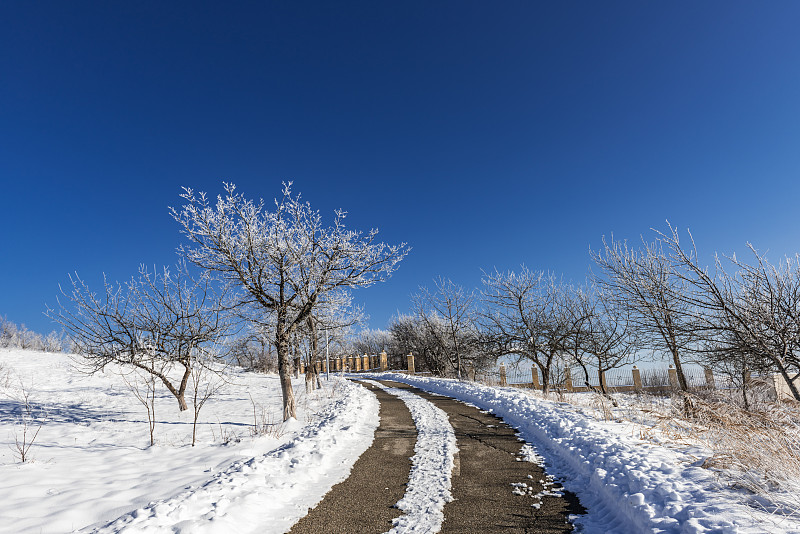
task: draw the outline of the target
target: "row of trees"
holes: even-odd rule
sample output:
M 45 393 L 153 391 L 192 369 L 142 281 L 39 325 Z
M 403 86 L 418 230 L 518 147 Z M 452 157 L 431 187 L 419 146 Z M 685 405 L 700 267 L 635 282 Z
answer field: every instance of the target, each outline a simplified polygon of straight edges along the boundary
M 19 326 L 5 317 L 0 317 L 0 348 L 16 348 L 30 350 L 37 350 L 49 352 L 61 352 L 65 347 L 65 340 L 63 336 L 54 331 L 50 332 L 46 336 L 28 329 L 24 324 Z
M 412 299 L 413 313 L 394 318 L 386 331 L 373 331 L 362 333 L 359 349 L 366 352 L 382 346 L 395 354 L 415 353 L 418 368 L 439 375 L 466 378 L 492 367 L 500 356 L 510 356 L 535 365 L 542 377 L 545 389 L 549 387 L 568 364 L 581 366 L 588 384 L 589 368 L 605 371 L 630 363 L 639 353 L 641 340 L 631 321 L 631 315 L 594 283 L 579 287 L 565 283 L 552 274 L 531 270 L 524 266 L 518 271 L 485 273 L 482 291 L 469 291 L 447 279 L 436 279 L 433 290 L 422 288 Z
M 464 372 L 484 368 L 500 356 L 512 356 L 537 366 L 546 389 L 565 366 L 581 368 L 588 386 L 590 369 L 602 372 L 629 364 L 647 356 L 666 357 L 675 367 L 680 388 L 687 390 L 689 386 L 683 367 L 689 361 L 718 369 L 742 384 L 750 373 L 779 373 L 796 399 L 800 397 L 795 381 L 800 375 L 800 257 L 796 256 L 774 264 L 749 244 L 749 261 L 717 255 L 709 268 L 700 262 L 691 234 L 686 234 L 688 245 L 682 243 L 678 230 L 668 225 L 667 232 L 655 232 L 652 238 L 630 247 L 627 242 L 603 239 L 603 247 L 590 253 L 596 269 L 582 286 L 566 283 L 554 274 L 522 268 L 514 271 L 484 273 L 481 291 L 468 291 L 447 279 L 436 279 L 433 291 L 423 287 L 412 299 L 412 313 L 394 318 L 386 331 L 363 332 L 358 352 L 376 352 L 380 346 L 398 354 L 415 353 L 419 367 L 440 375 L 462 377 Z
M 396 358 L 413 351 L 420 369 L 461 378 L 491 366 L 499 356 L 512 356 L 537 366 L 546 389 L 566 366 L 580 366 L 588 386 L 590 368 L 603 372 L 631 363 L 646 353 L 667 355 L 675 366 L 681 389 L 689 388 L 682 366 L 687 361 L 698 361 L 743 376 L 752 371 L 779 372 L 796 398 L 800 399 L 794 380 L 800 375 L 800 258 L 788 259 L 774 266 L 751 246 L 752 262 L 717 256 L 712 270 L 701 265 L 691 237 L 686 248 L 673 227 L 636 247 L 612 239 L 590 254 L 597 269 L 583 286 L 566 283 L 554 274 L 521 267 L 518 271 L 485 272 L 481 290 L 470 291 L 442 277 L 412 297 L 412 313 L 394 318 L 385 330 L 367 331 L 356 337 L 347 336 L 362 314 L 351 303 L 350 290 L 386 280 L 409 251 L 405 244 L 390 246 L 377 241 L 377 230 L 364 234 L 344 228 L 345 212 L 337 211 L 331 225 L 324 225 L 320 214 L 285 187 L 272 210 L 237 193 L 233 185 L 225 184 L 225 193 L 212 202 L 206 195 L 186 188 L 181 209 L 169 208 L 187 241 L 179 247 L 181 262 L 176 269 L 151 273 L 143 268 L 127 284 L 104 283 L 103 292 L 96 294 L 76 275 L 49 316 L 64 326 L 74 345 L 84 353 L 91 372 L 112 362 L 138 369 L 159 380 L 186 410 L 185 394 L 194 366 L 225 350 L 228 356 L 249 368 L 278 371 L 283 393 L 284 419 L 296 416 L 290 376 L 297 358 L 305 356 L 312 372 L 307 379 L 314 383 L 313 362 L 329 349 L 335 354 L 388 352 Z
M 629 248 L 624 242 L 604 242 L 604 248 L 592 256 L 604 275 L 598 279 L 615 301 L 628 311 L 644 347 L 669 355 L 676 368 L 681 389 L 687 389 L 687 382 L 681 363 L 690 360 L 723 370 L 744 384 L 750 372 L 779 373 L 795 399 L 800 400 L 800 393 L 794 381 L 800 376 L 800 257 L 785 257 L 779 264 L 773 264 L 749 242 L 748 260 L 715 254 L 713 266 L 706 266 L 701 261 L 691 233 L 686 233 L 686 240 L 682 243 L 677 229 L 669 225 L 666 232 L 655 232 L 655 239 L 636 249 Z M 746 390 L 743 386 L 744 401 L 747 405 Z
M 322 334 L 335 340 L 360 319 L 360 311 L 351 306 L 350 290 L 387 279 L 409 251 L 405 244 L 390 246 L 377 241 L 377 229 L 365 234 L 345 228 L 346 212 L 337 211 L 331 225 L 325 225 L 319 212 L 291 192 L 291 183 L 284 185 L 282 198 L 276 199 L 271 209 L 238 193 L 234 185 L 224 184 L 225 193 L 213 201 L 205 194 L 184 188 L 182 207 L 169 209 L 187 241 L 179 246 L 181 261 L 176 268 L 151 273 L 142 266 L 137 276 L 123 284 L 104 281 L 102 293 L 95 293 L 77 275 L 70 278 L 70 286 L 61 292 L 57 308 L 47 309 L 49 317 L 61 324 L 83 356 L 91 373 L 112 363 L 138 370 L 159 381 L 175 396 L 182 411 L 188 408 L 185 397 L 196 367 L 224 354 L 262 370 L 276 364 L 282 389 L 284 420 L 297 416 L 291 380 L 292 361 L 306 349 L 310 363 L 319 358 Z

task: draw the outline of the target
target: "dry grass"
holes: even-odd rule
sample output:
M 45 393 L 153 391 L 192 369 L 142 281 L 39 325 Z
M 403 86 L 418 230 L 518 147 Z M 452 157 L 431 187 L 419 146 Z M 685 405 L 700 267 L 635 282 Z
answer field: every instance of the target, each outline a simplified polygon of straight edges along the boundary
M 750 503 L 771 513 L 800 517 L 800 405 L 795 402 L 768 402 L 762 398 L 756 409 L 745 410 L 719 394 L 708 393 L 702 396 L 688 395 L 673 397 L 671 420 L 677 438 L 701 443 L 711 451 L 702 466 L 715 471 L 722 480 L 731 486 L 747 490 L 752 496 Z
M 267 436 L 278 439 L 285 433 L 285 428 L 281 413 L 281 417 L 277 417 L 275 411 L 267 408 L 253 399 L 252 395 L 250 395 L 253 415 L 253 424 L 250 428 L 250 434 L 255 437 L 262 436 Z
M 734 393 L 711 391 L 701 391 L 693 393 L 674 393 L 668 398 L 649 395 L 628 395 L 623 409 L 613 411 L 613 417 L 633 423 L 634 435 L 639 439 L 687 447 L 703 447 L 709 452 L 701 466 L 714 471 L 722 485 L 743 490 L 743 500 L 749 505 L 777 516 L 800 517 L 800 402 L 776 402 L 763 391 L 752 390 L 750 410 L 745 409 L 738 403 Z M 610 408 L 598 408 L 604 419 L 608 420 Z

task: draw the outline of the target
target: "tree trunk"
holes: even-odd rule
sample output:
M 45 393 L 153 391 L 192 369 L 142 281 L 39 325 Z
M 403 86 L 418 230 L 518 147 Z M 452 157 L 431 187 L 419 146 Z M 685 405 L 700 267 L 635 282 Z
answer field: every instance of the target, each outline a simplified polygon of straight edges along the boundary
M 745 368 L 743 368 L 742 373 L 742 394 L 745 410 L 750 410 L 749 401 L 747 395 L 747 376 L 748 374 Z
M 184 372 L 178 391 L 177 399 L 179 404 L 180 411 L 184 411 L 188 409 L 187 404 L 185 400 L 185 393 L 188 385 L 188 381 L 190 377 L 191 373 L 191 367 L 192 363 L 196 364 L 196 362 L 193 362 L 188 365 L 184 364 Z
M 296 418 L 296 404 L 291 381 L 291 367 L 289 357 L 289 335 L 282 329 L 283 325 L 279 319 L 276 335 L 276 342 L 278 361 L 278 373 L 282 391 L 283 407 L 283 420 L 286 421 L 292 418 Z
M 549 389 L 550 377 L 549 368 L 540 365 L 540 369 L 542 373 L 542 390 L 544 395 L 547 395 L 549 393 Z

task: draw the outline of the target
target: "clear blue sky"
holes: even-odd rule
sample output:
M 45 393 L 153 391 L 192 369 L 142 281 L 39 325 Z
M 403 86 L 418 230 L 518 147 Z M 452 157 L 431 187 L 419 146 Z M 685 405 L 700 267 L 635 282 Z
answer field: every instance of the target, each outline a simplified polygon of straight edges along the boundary
M 97 288 L 103 271 L 113 279 L 128 279 L 140 264 L 172 264 L 181 236 L 166 207 L 178 204 L 181 185 L 218 194 L 223 180 L 232 181 L 248 196 L 274 199 L 286 179 L 327 217 L 336 208 L 348 209 L 354 229 L 378 228 L 387 243 L 407 242 L 414 248 L 390 282 L 356 293 L 376 327 L 383 327 L 394 312 L 409 309 L 409 295 L 441 274 L 467 287 L 479 287 L 482 269 L 515 269 L 522 263 L 582 281 L 590 264 L 587 250 L 607 234 L 632 239 L 667 220 L 693 230 L 704 253 L 742 251 L 748 239 L 775 257 L 800 251 L 800 3 L 776 1 L 576 2 L 369 2 L 1 2 L 0 15 L 0 314 L 41 332 L 55 327 L 41 314 L 74 270 Z

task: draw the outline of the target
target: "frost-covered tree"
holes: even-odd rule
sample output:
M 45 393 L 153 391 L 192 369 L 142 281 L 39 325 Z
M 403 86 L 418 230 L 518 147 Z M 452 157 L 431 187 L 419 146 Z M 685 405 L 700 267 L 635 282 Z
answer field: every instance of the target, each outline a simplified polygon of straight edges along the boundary
M 395 341 L 390 331 L 379 329 L 367 329 L 361 331 L 350 339 L 351 352 L 355 354 L 378 354 L 385 350 L 389 350 L 395 345 Z
M 392 342 L 388 351 L 391 368 L 406 368 L 406 355 L 412 353 L 415 357 L 415 366 L 418 371 L 427 371 L 437 375 L 444 375 L 447 369 L 447 363 L 444 356 L 440 353 L 441 347 L 425 324 L 417 315 L 400 315 L 391 319 L 388 329 L 390 333 Z
M 629 310 L 620 304 L 617 299 L 590 283 L 586 286 L 575 290 L 570 301 L 568 309 L 573 322 L 572 330 L 567 340 L 567 350 L 574 361 L 583 370 L 585 386 L 594 389 L 590 384 L 588 368 L 593 367 L 601 377 L 605 372 L 627 365 L 635 361 L 640 345 L 636 330 L 631 320 Z M 608 397 L 606 385 L 602 380 L 600 384 L 600 393 Z
M 674 263 L 665 252 L 663 238 L 648 243 L 642 237 L 642 246 L 638 249 L 629 248 L 627 243 L 612 240 L 609 244 L 604 237 L 602 250 L 592 253 L 592 258 L 602 271 L 602 275 L 596 278 L 597 283 L 607 295 L 615 300 L 617 305 L 625 308 L 643 346 L 654 351 L 669 353 L 676 370 L 680 388 L 684 391 L 688 390 L 688 385 L 683 369 L 682 360 L 686 352 L 690 352 L 697 341 L 692 305 L 684 298 L 687 290 L 687 282 L 678 270 L 681 266 Z
M 441 277 L 435 280 L 435 292 L 423 286 L 413 299 L 415 313 L 427 331 L 428 336 L 436 345 L 434 351 L 441 356 L 450 368 L 454 369 L 457 378 L 462 379 L 463 365 L 468 361 L 472 361 L 478 353 L 479 336 L 476 320 L 475 297 L 474 292 L 465 290 L 462 286 Z
M 530 270 L 523 265 L 519 273 L 495 271 L 484 276 L 483 281 L 484 287 L 483 294 L 484 310 L 480 316 L 488 345 L 496 355 L 512 355 L 521 360 L 528 360 L 537 366 L 542 376 L 544 392 L 548 391 L 554 373 L 558 368 L 563 367 L 568 339 L 573 330 L 574 320 L 565 301 L 565 286 L 554 275 Z
M 227 331 L 227 325 L 221 314 L 221 296 L 213 292 L 208 275 L 192 279 L 181 265 L 174 272 L 165 267 L 161 273 L 151 273 L 142 265 L 139 275 L 124 284 L 112 283 L 104 279 L 103 289 L 99 294 L 93 291 L 78 276 L 70 277 L 71 287 L 67 292 L 62 289 L 58 309 L 48 309 L 47 316 L 63 326 L 90 373 L 99 371 L 112 362 L 142 372 L 162 383 L 176 399 L 182 412 L 188 408 L 185 396 L 193 368 L 201 357 L 214 347 Z
M 331 226 L 324 226 L 320 213 L 292 193 L 290 184 L 284 184 L 283 194 L 271 210 L 266 209 L 263 200 L 255 202 L 236 192 L 234 184 L 224 184 L 225 193 L 212 202 L 205 193 L 196 193 L 187 187 L 181 196 L 186 203 L 179 209 L 171 208 L 171 212 L 190 244 L 180 246 L 180 253 L 190 262 L 217 275 L 236 291 L 238 307 L 249 309 L 254 316 L 271 316 L 283 397 L 284 420 L 297 416 L 291 381 L 290 348 L 292 337 L 304 325 L 326 295 L 344 289 L 368 286 L 388 278 L 409 250 L 404 244 L 390 246 L 377 241 L 377 229 L 365 234 L 345 228 L 345 212 L 337 210 Z
M 795 399 L 800 400 L 800 391 L 795 382 L 800 376 L 800 255 L 785 258 L 777 265 L 773 265 L 751 245 L 752 261 L 748 263 L 733 256 L 724 260 L 717 255 L 713 272 L 700 264 L 691 234 L 689 247 L 681 246 L 678 230 L 670 226 L 668 234 L 660 234 L 670 250 L 672 261 L 685 269 L 684 281 L 690 289 L 686 294 L 686 301 L 696 309 L 695 319 L 706 345 L 710 347 L 705 354 L 706 359 L 717 364 L 724 364 L 741 373 L 770 369 L 779 372 Z M 732 270 L 725 269 L 725 264 L 729 264 Z

